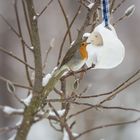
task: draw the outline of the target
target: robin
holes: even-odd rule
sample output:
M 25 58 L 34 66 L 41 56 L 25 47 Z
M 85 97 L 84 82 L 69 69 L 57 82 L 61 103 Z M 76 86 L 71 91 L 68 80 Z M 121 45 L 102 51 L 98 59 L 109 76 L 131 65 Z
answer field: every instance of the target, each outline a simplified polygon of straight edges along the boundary
M 82 42 L 79 44 L 80 43 L 75 43 L 68 51 L 64 57 L 60 65 L 60 68 L 68 68 L 70 70 L 74 72 L 75 71 L 79 70 L 85 63 L 88 58 L 88 53 L 86 49 L 89 43 L 88 43 L 84 41 Z
M 90 41 L 89 42 L 87 41 L 83 41 L 80 43 L 75 43 L 68 51 L 64 57 L 60 65 L 60 68 L 67 68 L 74 72 L 75 71 L 76 71 L 83 67 L 83 66 L 86 62 L 88 58 L 89 56 L 90 58 L 89 52 L 87 50 L 88 45 L 93 44 L 98 46 L 102 46 L 103 44 L 103 40 L 100 33 L 98 32 L 94 32 L 92 35 L 92 37 Z

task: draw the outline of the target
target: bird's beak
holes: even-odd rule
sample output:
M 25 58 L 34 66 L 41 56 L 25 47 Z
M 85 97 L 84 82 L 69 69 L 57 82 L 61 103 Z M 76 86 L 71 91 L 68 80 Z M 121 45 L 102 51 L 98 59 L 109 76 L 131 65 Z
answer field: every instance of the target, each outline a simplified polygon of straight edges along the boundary
M 87 45 L 92 43 L 88 42 Z

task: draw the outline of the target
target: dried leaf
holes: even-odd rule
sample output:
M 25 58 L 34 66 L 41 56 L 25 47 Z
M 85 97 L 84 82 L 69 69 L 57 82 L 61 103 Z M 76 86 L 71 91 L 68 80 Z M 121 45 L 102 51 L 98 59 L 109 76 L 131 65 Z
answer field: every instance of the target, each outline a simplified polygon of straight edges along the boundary
M 15 91 L 15 87 L 13 83 L 11 81 L 7 80 L 6 84 L 7 88 L 10 93 L 14 93 Z
M 79 85 L 79 79 L 77 79 L 75 80 L 73 85 L 74 89 L 78 89 Z
M 135 5 L 131 5 L 131 6 L 127 8 L 125 12 L 125 16 L 130 17 L 132 14 L 133 16 L 133 14 L 135 10 Z

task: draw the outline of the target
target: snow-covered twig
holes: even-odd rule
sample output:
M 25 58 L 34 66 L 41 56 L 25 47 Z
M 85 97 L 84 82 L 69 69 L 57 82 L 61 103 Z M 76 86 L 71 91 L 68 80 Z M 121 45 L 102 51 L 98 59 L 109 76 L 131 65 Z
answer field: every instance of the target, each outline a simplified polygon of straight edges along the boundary
M 94 3 L 90 3 L 87 7 L 90 9 L 93 7 Z
M 19 113 L 20 114 L 24 112 L 24 109 L 16 109 L 9 106 L 0 106 L 0 109 L 6 114 L 10 115 L 14 114 L 18 114 Z
M 22 102 L 27 106 L 30 104 L 32 97 L 33 96 L 31 92 L 28 97 L 24 99 L 21 99 Z
M 65 111 L 65 109 L 61 109 L 63 110 L 57 110 L 57 112 L 60 118 L 61 117 L 64 115 Z M 54 113 L 51 109 L 48 115 L 49 116 L 56 116 L 55 111 Z
M 46 86 L 48 82 L 52 76 L 51 74 L 46 74 L 43 78 L 42 82 L 42 86 Z

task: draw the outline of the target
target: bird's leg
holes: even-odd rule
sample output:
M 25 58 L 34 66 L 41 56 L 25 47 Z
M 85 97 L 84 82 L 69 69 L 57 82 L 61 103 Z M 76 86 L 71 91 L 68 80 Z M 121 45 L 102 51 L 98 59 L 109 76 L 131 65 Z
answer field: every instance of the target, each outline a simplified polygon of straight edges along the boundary
M 70 69 L 70 72 L 75 78 L 76 81 L 78 79 L 75 72 L 74 71 Z
M 80 74 L 80 78 L 78 79 L 82 80 L 84 76 L 84 75 L 86 72 L 85 64 L 82 68 L 82 72 Z

